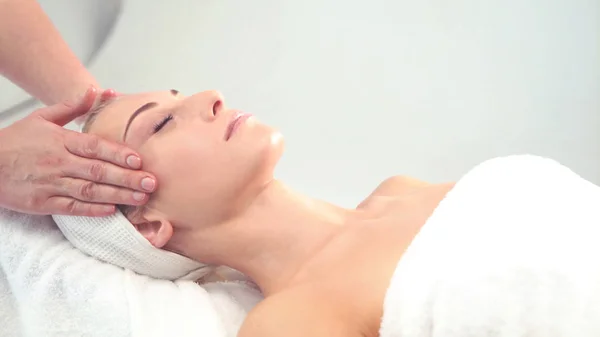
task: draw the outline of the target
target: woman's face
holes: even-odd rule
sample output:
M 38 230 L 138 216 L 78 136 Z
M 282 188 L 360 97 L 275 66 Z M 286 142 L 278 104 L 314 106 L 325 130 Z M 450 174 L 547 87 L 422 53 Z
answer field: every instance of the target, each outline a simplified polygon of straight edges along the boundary
M 212 91 L 203 92 L 187 97 L 173 90 L 121 96 L 101 111 L 87 131 L 112 140 L 123 142 L 140 153 L 143 163 L 143 169 L 154 174 L 158 180 L 158 189 L 151 197 L 144 212 L 149 221 L 164 220 L 151 218 L 166 218 L 174 227 L 199 226 L 213 226 L 234 218 L 273 177 L 274 168 L 283 151 L 283 140 L 278 132 L 238 110 L 228 109 L 219 93 Z

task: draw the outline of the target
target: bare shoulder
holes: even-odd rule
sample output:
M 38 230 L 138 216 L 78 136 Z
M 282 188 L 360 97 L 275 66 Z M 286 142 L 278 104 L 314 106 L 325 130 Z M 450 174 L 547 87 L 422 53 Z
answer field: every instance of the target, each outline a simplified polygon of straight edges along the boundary
M 290 323 L 281 320 L 286 317 L 289 316 L 284 313 L 284 311 L 291 311 L 287 306 L 278 307 L 282 305 L 273 297 L 269 297 L 261 302 L 255 307 L 250 312 L 245 319 L 238 334 L 238 337 L 274 337 L 281 336 L 285 331 L 286 326 Z
M 402 192 L 416 188 L 418 188 L 430 185 L 430 183 L 411 177 L 407 176 L 397 175 L 386 179 L 377 187 L 373 193 L 377 193 L 379 195 L 395 195 Z
M 307 336 L 318 337 L 350 337 L 359 336 L 355 332 L 349 331 L 346 325 L 323 303 L 303 295 L 304 291 L 288 291 L 283 293 L 271 296 L 260 303 L 248 314 L 239 332 L 238 337 L 303 337 Z
M 357 208 L 377 212 L 385 212 L 391 208 L 396 209 L 401 209 L 403 205 L 405 206 L 417 204 L 420 205 L 436 206 L 441 200 L 454 186 L 455 182 L 433 184 L 410 177 L 406 176 L 394 176 L 382 182 Z
M 378 185 L 377 188 L 356 208 L 366 208 L 376 200 L 384 198 L 394 197 L 413 189 L 429 185 L 428 183 L 411 177 L 398 175 L 388 178 Z

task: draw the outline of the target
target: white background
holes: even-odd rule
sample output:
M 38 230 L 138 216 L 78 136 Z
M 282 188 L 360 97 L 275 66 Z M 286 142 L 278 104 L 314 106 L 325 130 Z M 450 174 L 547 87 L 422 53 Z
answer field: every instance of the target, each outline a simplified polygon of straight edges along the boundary
M 118 13 L 117 24 L 89 68 L 103 86 L 129 92 L 176 88 L 186 95 L 212 88 L 223 92 L 229 106 L 247 110 L 283 131 L 288 147 L 278 169 L 277 176 L 304 193 L 347 206 L 354 206 L 385 178 L 399 173 L 433 181 L 455 180 L 480 161 L 497 156 L 524 153 L 553 157 L 594 183 L 600 183 L 600 0 L 301 0 L 191 0 L 187 1 L 109 0 L 44 0 L 40 1 L 76 53 L 85 60 L 102 41 Z M 0 80 L 0 112 L 28 97 L 4 80 Z M 6 125 L 28 112 L 5 114 L 1 125 Z

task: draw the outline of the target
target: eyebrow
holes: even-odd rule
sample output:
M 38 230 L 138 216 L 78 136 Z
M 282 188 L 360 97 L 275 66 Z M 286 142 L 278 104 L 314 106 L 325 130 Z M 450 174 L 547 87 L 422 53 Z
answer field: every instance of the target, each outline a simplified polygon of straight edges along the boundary
M 150 109 L 158 105 L 158 103 L 154 102 L 150 102 L 145 104 L 136 110 L 130 117 L 126 125 L 126 126 L 122 139 L 124 142 L 125 140 L 131 124 L 133 121 L 140 113 Z
M 146 111 L 158 105 L 158 103 L 154 102 L 148 102 L 140 107 L 136 110 L 134 112 L 130 117 L 126 125 L 124 133 L 121 140 L 125 141 L 128 132 L 131 124 L 136 117 L 142 112 Z M 169 89 L 170 93 L 174 96 L 175 96 L 179 93 L 178 91 L 174 89 Z

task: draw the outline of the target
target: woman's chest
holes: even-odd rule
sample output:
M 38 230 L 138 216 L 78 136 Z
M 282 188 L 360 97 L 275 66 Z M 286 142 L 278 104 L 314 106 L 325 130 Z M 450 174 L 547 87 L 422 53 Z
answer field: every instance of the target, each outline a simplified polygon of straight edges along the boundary
M 339 254 L 343 257 L 330 266 L 328 273 L 312 284 L 313 289 L 311 293 L 318 295 L 314 299 L 324 306 L 329 307 L 331 311 L 338 313 L 340 318 L 347 324 L 353 326 L 364 336 L 377 336 L 383 311 L 383 304 L 394 271 L 403 253 L 410 243 L 414 235 L 397 225 L 390 223 L 374 224 L 372 229 L 358 230 L 352 236 L 352 243 L 348 245 L 345 251 Z

